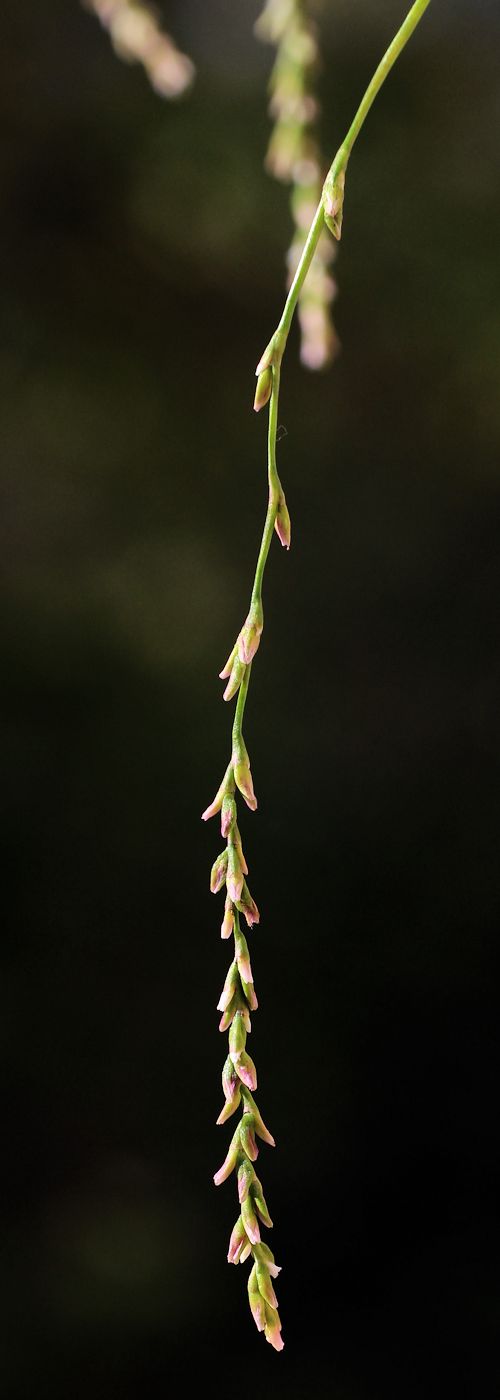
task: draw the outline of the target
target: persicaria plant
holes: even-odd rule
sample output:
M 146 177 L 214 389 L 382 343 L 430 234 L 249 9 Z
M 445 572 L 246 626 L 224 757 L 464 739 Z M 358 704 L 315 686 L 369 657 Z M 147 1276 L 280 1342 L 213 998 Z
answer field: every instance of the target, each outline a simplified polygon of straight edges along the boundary
M 219 1125 L 240 1114 L 224 1162 L 213 1179 L 218 1186 L 234 1172 L 237 1179 L 239 1210 L 229 1241 L 228 1262 L 236 1264 L 252 1259 L 248 1282 L 249 1304 L 257 1327 L 276 1350 L 284 1348 L 274 1282 L 280 1270 L 261 1230 L 273 1226 L 262 1185 L 255 1168 L 260 1142 L 275 1146 L 256 1101 L 257 1069 L 246 1047 L 257 1002 L 249 949 L 242 923 L 250 931 L 259 921 L 259 912 L 247 882 L 248 869 L 238 825 L 238 797 L 254 812 L 257 802 L 242 728 L 252 669 L 263 631 L 263 577 L 274 531 L 286 550 L 291 546 L 291 524 L 284 491 L 277 471 L 276 450 L 281 366 L 295 309 L 299 313 L 302 361 L 310 368 L 322 368 L 335 353 L 336 341 L 329 311 L 335 288 L 329 271 L 335 244 L 341 235 L 346 172 L 352 149 L 377 94 L 431 1 L 415 0 L 373 75 L 350 126 L 324 179 L 316 132 L 318 109 L 313 87 L 318 57 L 318 39 L 308 0 L 268 0 L 256 28 L 260 37 L 276 46 L 276 58 L 271 79 L 271 113 L 274 123 L 266 163 L 272 174 L 291 184 L 294 234 L 288 260 L 291 282 L 280 321 L 258 363 L 254 408 L 258 412 L 268 404 L 268 503 L 248 613 L 222 672 L 225 702 L 236 698 L 230 760 L 214 800 L 203 814 L 204 820 L 219 814 L 224 845 L 211 868 L 211 892 L 226 891 L 220 936 L 233 940 L 233 955 L 218 1004 L 221 1032 L 229 1032 L 228 1054 L 222 1070 L 223 1106 L 217 1121 Z M 97 14 L 121 56 L 142 63 L 154 87 L 164 96 L 178 96 L 191 83 L 193 66 L 161 28 L 152 9 L 141 0 L 83 0 Z

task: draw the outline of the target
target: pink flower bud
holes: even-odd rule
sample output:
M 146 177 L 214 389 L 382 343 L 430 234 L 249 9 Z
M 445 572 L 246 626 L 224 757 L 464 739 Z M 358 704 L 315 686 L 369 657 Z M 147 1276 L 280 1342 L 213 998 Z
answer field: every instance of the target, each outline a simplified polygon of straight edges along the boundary
M 236 653 L 234 659 L 229 678 L 228 683 L 223 693 L 223 699 L 227 702 L 232 699 L 239 689 L 245 672 L 245 666 L 240 659 L 239 655 Z
M 240 1123 L 231 1141 L 227 1155 L 224 1162 L 219 1170 L 214 1176 L 214 1183 L 218 1185 L 222 1184 L 229 1176 L 237 1164 L 240 1150 L 240 1145 L 241 1123 Z
M 245 1113 L 242 1118 L 240 1124 L 240 1136 L 241 1146 L 249 1159 L 254 1162 L 258 1155 L 258 1148 L 255 1140 L 254 1129 L 254 1121 L 253 1116 L 249 1113 Z
M 225 1101 L 224 1105 L 216 1121 L 216 1125 L 221 1125 L 227 1121 L 237 1110 L 241 1101 L 241 1093 L 239 1090 L 234 1097 Z
M 223 798 L 221 813 L 221 833 L 224 839 L 226 839 L 236 819 L 236 804 L 233 796 L 226 792 Z
M 238 1192 L 240 1204 L 248 1195 L 252 1184 L 256 1179 L 254 1169 L 249 1160 L 245 1157 L 238 1168 Z
M 264 1331 L 266 1324 L 266 1312 L 265 1303 L 259 1291 L 257 1281 L 255 1263 L 249 1275 L 248 1284 L 248 1288 L 249 1302 L 253 1318 L 259 1331 Z
M 273 1224 L 272 1219 L 269 1214 L 268 1207 L 265 1200 L 262 1195 L 262 1190 L 260 1191 L 254 1191 L 254 1196 L 253 1198 L 256 1212 L 262 1220 L 262 1225 L 268 1225 L 268 1229 L 273 1229 Z
M 256 368 L 256 376 L 260 376 L 268 367 L 272 366 L 275 361 L 275 336 L 273 336 L 260 359 Z
M 260 1255 L 266 1264 L 269 1274 L 275 1279 L 281 1271 L 281 1266 L 277 1266 L 274 1260 L 274 1256 L 271 1250 L 267 1244 L 261 1242 L 260 1249 Z
M 237 963 L 240 975 L 246 984 L 253 983 L 252 971 L 248 946 L 245 936 L 239 929 L 235 934 L 235 947 Z
M 250 1241 L 255 1244 L 260 1242 L 260 1231 L 250 1195 L 247 1195 L 241 1204 L 241 1214 L 247 1236 Z
M 268 402 L 272 394 L 273 382 L 273 374 L 270 366 L 266 366 L 259 375 L 257 382 L 253 408 L 255 412 L 259 412 Z
M 224 1011 L 219 1022 L 219 1032 L 225 1032 L 230 1026 L 234 1018 L 237 1008 L 237 998 L 235 995 L 228 1006 Z
M 228 852 L 227 847 L 217 858 L 212 867 L 210 879 L 210 889 L 212 893 L 217 893 L 225 882 L 228 862 Z
M 237 644 L 240 661 L 246 665 L 250 664 L 258 649 L 263 628 L 263 611 L 261 602 L 259 600 L 253 603 L 239 635 Z
M 222 1072 L 222 1087 L 225 1099 L 233 1099 L 240 1090 L 237 1074 L 231 1058 L 228 1056 L 224 1064 Z
M 264 1330 L 266 1340 L 278 1351 L 282 1351 L 284 1344 L 281 1334 L 281 1323 L 276 1309 L 271 1307 L 266 1303 L 265 1309 L 266 1317 L 266 1324 Z
M 252 1011 L 258 1009 L 258 1000 L 255 992 L 253 983 L 247 983 L 242 979 L 240 973 L 240 978 L 243 992 L 249 1007 Z M 247 1024 L 247 1031 L 252 1028 Z
M 248 926 L 250 927 L 254 924 L 260 922 L 260 917 L 258 909 L 251 895 L 245 882 L 244 882 L 240 901 L 237 901 L 238 910 L 243 913 Z
M 241 1253 L 247 1242 L 247 1236 L 242 1218 L 240 1215 L 233 1229 L 230 1239 L 227 1258 L 229 1263 L 238 1264 Z
M 235 643 L 224 667 L 219 674 L 220 679 L 225 679 L 230 676 L 237 650 L 237 643 Z
M 234 768 L 234 776 L 236 785 L 243 796 L 247 805 L 251 810 L 255 810 L 257 806 L 257 800 L 254 793 L 253 784 L 248 755 L 245 748 L 244 754 L 241 758 L 236 754 L 233 755 Z
M 212 803 L 202 814 L 202 820 L 206 821 L 216 814 L 222 807 L 224 798 L 226 794 L 231 788 L 234 792 L 234 781 L 233 777 L 232 764 L 229 764 L 221 784 Z
M 281 488 L 275 524 L 275 528 L 282 546 L 289 550 L 291 542 L 291 523 L 284 493 Z
M 250 1056 L 244 1051 L 240 1051 L 233 1062 L 239 1079 L 250 1089 L 253 1090 L 257 1088 L 257 1073 L 255 1065 Z
M 221 996 L 217 1005 L 217 1009 L 222 1012 L 226 1011 L 232 1000 L 239 983 L 239 977 L 237 963 L 234 961 L 230 966 L 225 981 Z
M 245 1107 L 245 1112 L 251 1113 L 257 1135 L 269 1145 L 276 1146 L 275 1141 L 265 1124 L 252 1094 L 248 1088 L 244 1087 L 242 1090 L 242 1096 Z
M 221 927 L 221 939 L 227 939 L 232 935 L 234 924 L 234 914 L 230 897 L 227 895 L 225 903 L 225 909 L 223 921 Z

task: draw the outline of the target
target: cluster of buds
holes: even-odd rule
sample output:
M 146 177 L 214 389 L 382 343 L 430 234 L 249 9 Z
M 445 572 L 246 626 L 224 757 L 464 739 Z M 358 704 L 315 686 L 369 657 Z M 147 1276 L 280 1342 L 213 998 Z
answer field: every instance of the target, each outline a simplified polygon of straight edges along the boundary
M 160 26 L 155 10 L 141 0 L 83 0 L 85 7 L 94 12 L 108 31 L 116 54 L 126 62 L 138 62 L 142 64 L 155 91 L 162 97 L 175 98 L 182 95 L 191 84 L 194 74 L 194 65 L 188 57 L 180 52 L 171 38 Z
M 220 937 L 234 940 L 233 955 L 218 1004 L 221 1015 L 219 1030 L 229 1033 L 228 1053 L 222 1072 L 223 1106 L 216 1123 L 223 1124 L 240 1109 L 241 1115 L 223 1164 L 213 1178 L 217 1186 L 236 1172 L 240 1210 L 229 1241 L 228 1263 L 238 1264 L 252 1257 L 252 1266 L 248 1280 L 249 1303 L 256 1326 L 276 1350 L 282 1350 L 281 1326 L 273 1283 L 279 1272 L 271 1250 L 261 1239 L 261 1226 L 272 1228 L 272 1223 L 262 1187 L 254 1166 L 259 1151 L 258 1139 L 274 1147 L 274 1139 L 265 1124 L 254 1097 L 257 1086 L 256 1065 L 245 1047 L 251 1027 L 251 1014 L 258 1006 L 248 945 L 240 920 L 242 916 L 249 929 L 259 922 L 259 912 L 246 882 L 248 871 L 237 821 L 236 793 L 240 792 L 251 811 L 257 807 L 248 754 L 239 726 L 235 722 L 231 759 L 214 800 L 202 815 L 204 821 L 220 813 L 221 833 L 226 845 L 214 862 L 209 885 L 214 894 L 225 887 L 225 903 Z M 248 678 L 249 667 L 259 644 L 263 623 L 261 604 L 254 603 L 221 675 L 228 683 L 224 698 L 230 699 Z
M 277 51 L 270 82 L 270 111 L 274 124 L 266 158 L 266 167 L 279 180 L 292 185 L 291 207 L 295 231 L 287 257 L 290 286 L 300 260 L 307 234 L 320 198 L 323 180 L 321 155 L 315 132 L 318 115 L 318 105 L 314 90 L 319 61 L 318 41 L 316 28 L 308 12 L 308 0 L 268 0 L 256 26 L 257 37 L 274 45 Z M 326 233 L 320 238 L 314 262 L 299 296 L 298 311 L 301 334 L 301 360 L 309 369 L 323 369 L 334 359 L 338 343 L 331 316 L 331 305 L 337 288 L 329 270 L 335 256 L 335 246 Z

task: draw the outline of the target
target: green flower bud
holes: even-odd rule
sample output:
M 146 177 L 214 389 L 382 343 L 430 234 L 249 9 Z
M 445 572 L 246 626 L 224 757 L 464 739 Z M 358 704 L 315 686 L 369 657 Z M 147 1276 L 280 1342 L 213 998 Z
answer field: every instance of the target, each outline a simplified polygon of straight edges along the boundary
M 217 893 L 225 882 L 228 862 L 228 852 L 227 847 L 217 858 L 212 867 L 210 879 L 210 889 L 212 893 Z
M 242 1013 L 239 1009 L 234 1016 L 231 1026 L 229 1036 L 229 1053 L 234 1064 L 245 1049 L 247 1032 L 245 1026 Z
M 259 412 L 268 402 L 272 394 L 273 382 L 273 373 L 270 366 L 266 366 L 259 375 L 257 382 L 253 408 L 255 412 Z
M 324 183 L 322 197 L 324 217 L 326 225 L 336 239 L 340 241 L 342 226 L 345 179 L 345 172 L 343 168 L 337 175 L 330 171 Z
M 253 1244 L 260 1242 L 260 1231 L 251 1196 L 247 1195 L 243 1200 L 241 1204 L 241 1215 L 247 1236 Z
M 258 1155 L 258 1148 L 255 1140 L 254 1129 L 255 1125 L 253 1115 L 249 1113 L 244 1113 L 240 1123 L 240 1138 L 241 1146 L 246 1154 L 250 1161 L 255 1161 Z
M 257 1280 L 256 1268 L 254 1263 L 248 1279 L 248 1293 L 250 1306 L 254 1320 L 259 1331 L 264 1331 L 266 1324 L 266 1309 L 264 1300 L 259 1290 Z

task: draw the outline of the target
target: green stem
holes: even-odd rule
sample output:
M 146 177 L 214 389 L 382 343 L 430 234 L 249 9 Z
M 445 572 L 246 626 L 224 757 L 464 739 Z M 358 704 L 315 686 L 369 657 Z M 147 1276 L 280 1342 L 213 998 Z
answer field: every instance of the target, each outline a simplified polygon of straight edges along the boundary
M 376 96 L 393 66 L 418 24 L 431 0 L 416 0 L 378 66 L 368 86 L 343 144 L 347 152 L 347 160 L 354 143 Z
M 251 662 L 245 669 L 242 681 L 239 689 L 233 724 L 232 735 L 233 749 L 242 738 L 242 724 L 248 689 L 250 679 L 251 667 Z
M 277 471 L 276 460 L 276 441 L 278 421 L 279 388 L 280 380 L 280 365 L 273 367 L 273 385 L 269 408 L 268 437 L 268 473 L 269 499 L 261 544 L 257 562 L 252 593 L 252 602 L 261 601 L 263 576 L 272 538 L 281 487 Z
M 332 162 L 327 178 L 336 180 L 346 168 L 352 148 L 376 96 L 393 66 L 418 24 L 431 0 L 416 0 L 378 66 L 367 88 L 347 134 Z M 297 269 L 287 297 L 282 315 L 273 339 L 277 357 L 281 361 L 297 302 L 321 235 L 324 225 L 323 200 L 321 199 L 312 221 Z
M 252 603 L 261 602 L 263 578 L 275 524 L 281 487 L 276 467 L 276 444 L 281 363 L 297 302 L 324 227 L 324 211 L 322 198 L 313 218 L 296 272 L 289 290 L 280 321 L 268 348 L 268 363 L 272 365 L 273 385 L 269 408 L 268 445 L 268 467 L 269 499 L 252 592 Z M 410 38 L 428 6 L 431 0 L 416 0 L 379 64 L 366 90 L 347 134 L 336 154 L 326 178 L 329 182 L 336 181 L 346 168 L 351 151 L 376 96 L 401 52 Z M 245 672 L 238 696 L 233 729 L 233 738 L 241 738 L 242 723 L 250 676 L 250 665 Z

